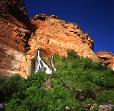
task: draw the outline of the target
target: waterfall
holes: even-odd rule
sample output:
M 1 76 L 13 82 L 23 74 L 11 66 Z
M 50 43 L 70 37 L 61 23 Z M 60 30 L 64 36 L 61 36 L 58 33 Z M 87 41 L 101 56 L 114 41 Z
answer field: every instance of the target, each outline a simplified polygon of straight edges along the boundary
M 55 69 L 53 62 L 54 64 L 54 58 L 55 57 L 51 56 L 51 65 L 53 69 L 54 73 L 56 71 L 56 67 Z
M 35 73 L 42 69 L 41 60 L 39 49 L 37 53 L 37 58 L 35 62 Z
M 51 67 L 50 67 L 41 59 L 40 55 L 40 51 L 38 49 L 37 56 L 35 63 L 35 73 L 41 70 L 45 72 L 47 74 L 52 74 L 53 70 L 55 73 L 56 69 L 54 66 L 53 61 L 53 56 L 51 56 Z

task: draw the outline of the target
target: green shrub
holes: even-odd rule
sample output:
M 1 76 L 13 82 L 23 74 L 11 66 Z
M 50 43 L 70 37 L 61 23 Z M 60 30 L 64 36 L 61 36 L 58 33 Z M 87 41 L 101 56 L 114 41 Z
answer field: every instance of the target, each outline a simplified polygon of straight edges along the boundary
M 21 91 L 24 89 L 25 85 L 25 81 L 23 80 L 22 79 L 22 78 L 16 75 L 16 76 L 11 77 L 2 79 L 3 80 L 0 80 L 1 83 L 0 88 L 0 101 L 3 102 L 6 100 L 10 99 L 13 94 L 17 95 L 15 96 L 20 96 Z
M 5 79 L 0 78 L 0 95 L 2 95 L 0 99 L 5 102 L 5 111 L 65 111 L 66 106 L 67 107 L 71 110 L 78 111 L 86 111 L 90 110 L 86 108 L 85 105 L 92 103 L 102 104 L 111 103 L 109 102 L 114 103 L 114 72 L 103 66 L 101 64 L 95 63 L 88 59 L 77 56 L 73 51 L 72 53 L 72 51 L 68 53 L 68 57 L 67 58 L 63 57 L 60 58 L 59 56 L 55 55 L 55 66 L 58 70 L 51 75 L 47 75 L 42 72 L 38 72 L 37 74 L 33 74 L 29 76 L 27 80 L 23 80 L 19 77 L 13 77 Z M 47 80 L 51 80 L 50 81 L 47 85 L 47 87 L 45 84 Z M 46 89 L 50 84 L 51 89 Z M 99 109 L 97 108 L 96 108 L 91 111 L 96 111 Z
M 96 78 L 95 83 L 100 86 L 106 88 L 114 88 L 114 80 L 112 78 L 108 77 L 102 77 L 100 78 Z
M 114 90 L 106 90 L 99 92 L 97 96 L 97 102 L 100 104 L 111 104 L 109 103 L 113 104 L 114 102 Z

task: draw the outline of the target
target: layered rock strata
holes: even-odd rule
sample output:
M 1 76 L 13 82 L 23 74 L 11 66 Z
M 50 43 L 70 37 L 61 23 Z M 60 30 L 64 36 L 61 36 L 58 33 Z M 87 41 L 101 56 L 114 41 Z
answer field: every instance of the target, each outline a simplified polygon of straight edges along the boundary
M 25 55 L 26 50 L 27 52 L 28 45 L 28 41 L 30 37 L 31 33 L 31 30 L 33 26 L 30 21 L 26 13 L 22 0 L 1 0 L 0 3 L 0 75 L 8 75 L 19 74 L 23 77 L 25 78 L 30 72 L 29 70 L 30 66 L 30 60 Z
M 30 50 L 30 54 L 31 58 L 34 58 L 35 52 L 36 54 L 37 49 L 41 49 L 45 54 L 46 55 L 52 55 L 57 54 L 61 56 L 67 56 L 67 51 L 69 50 L 73 50 L 80 56 L 86 57 L 91 59 L 94 61 L 98 61 L 98 57 L 96 55 L 93 51 L 93 41 L 88 35 L 88 34 L 82 32 L 80 28 L 75 24 L 62 20 L 55 16 L 47 16 L 44 14 L 40 14 L 33 17 L 32 22 L 35 26 L 37 28 L 35 32 L 32 36 L 33 37 L 29 40 Z
M 26 13 L 22 0 L 1 0 L 0 3 L 0 55 L 0 75 L 6 75 L 10 76 L 11 75 L 17 74 L 21 75 L 21 77 L 27 78 L 28 75 L 35 70 L 35 61 L 37 57 L 37 51 L 40 50 L 41 54 L 46 57 L 53 57 L 54 54 L 58 54 L 60 56 L 67 56 L 68 49 L 69 50 L 73 50 L 80 56 L 89 58 L 94 61 L 98 61 L 100 60 L 113 69 L 114 69 L 114 65 L 113 63 L 114 59 L 113 54 L 108 54 L 110 58 L 102 57 L 101 57 L 100 53 L 95 54 L 93 50 L 94 46 L 94 43 L 87 33 L 82 32 L 82 31 L 77 24 L 72 23 L 62 20 L 56 16 L 52 15 L 53 16 L 48 16 L 44 14 L 39 14 L 33 17 L 34 18 L 30 21 Z M 102 55 L 104 54 L 103 52 Z M 105 58 L 106 60 L 103 59 Z
M 109 52 L 103 51 L 105 52 L 97 52 L 96 54 L 104 64 L 113 70 L 114 70 L 114 54 L 113 54 Z

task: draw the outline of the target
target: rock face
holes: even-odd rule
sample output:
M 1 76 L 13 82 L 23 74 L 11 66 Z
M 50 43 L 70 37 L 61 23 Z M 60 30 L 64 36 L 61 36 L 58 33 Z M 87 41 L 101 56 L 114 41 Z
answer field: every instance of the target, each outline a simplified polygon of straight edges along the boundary
M 104 64 L 113 70 L 114 70 L 114 54 L 113 54 L 109 52 L 97 52 L 96 54 Z
M 91 59 L 94 61 L 99 61 L 99 58 L 107 65 L 113 69 L 114 71 L 114 55 L 109 53 L 104 52 L 95 54 L 93 51 L 94 45 L 94 44 L 93 40 L 89 37 L 87 33 L 83 33 L 79 27 L 75 24 L 62 20 L 55 16 L 54 15 L 50 16 L 46 16 L 45 14 L 41 14 L 37 15 L 30 21 L 26 13 L 22 0 L 1 0 L 0 3 L 0 75 L 6 75 L 10 76 L 11 75 L 18 74 L 25 78 L 32 72 L 34 66 L 30 64 L 35 64 L 35 59 L 37 55 L 37 52 L 39 49 L 43 56 L 53 57 L 54 54 L 58 54 L 60 56 L 67 56 L 68 49 L 69 50 L 73 50 L 80 56 L 86 57 Z M 107 56 L 101 57 L 104 55 L 108 55 L 108 58 Z
M 25 10 L 23 4 L 22 0 L 0 0 L 0 75 L 8 75 L 19 74 L 23 77 L 25 77 L 28 73 L 29 75 L 29 69 L 30 61 L 25 55 L 26 49 L 27 51 L 28 44 L 28 40 L 30 37 L 30 33 L 32 32 L 28 29 L 33 29 L 32 26 L 31 22 L 30 22 Z
M 98 61 L 98 58 L 92 50 L 93 46 L 93 42 L 88 35 L 88 34 L 82 32 L 80 28 L 76 25 L 75 24 L 64 21 L 55 16 L 47 16 L 44 14 L 40 14 L 33 17 L 32 22 L 35 26 L 37 28 L 31 39 L 29 40 L 30 50 L 30 54 L 31 58 L 34 58 L 35 54 L 37 50 L 37 49 L 41 49 L 45 54 L 46 55 L 52 55 L 57 54 L 61 56 L 67 56 L 67 50 L 73 50 L 80 56 L 87 57 L 95 61 Z

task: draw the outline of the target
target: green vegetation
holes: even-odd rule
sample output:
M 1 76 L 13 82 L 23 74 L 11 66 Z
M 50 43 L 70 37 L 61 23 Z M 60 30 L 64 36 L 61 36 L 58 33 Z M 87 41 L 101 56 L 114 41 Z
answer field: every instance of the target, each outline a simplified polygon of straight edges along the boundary
M 103 66 L 99 63 L 93 63 L 91 60 L 87 59 L 77 56 L 74 52 L 70 52 L 68 57 L 59 58 L 56 54 L 55 57 L 55 63 L 57 70 L 54 74 L 50 75 L 47 75 L 42 72 L 40 72 L 37 74 L 33 74 L 26 80 L 24 80 L 17 76 L 8 78 L 7 79 L 1 78 L 0 81 L 0 102 L 4 102 L 5 104 L 5 111 L 89 111 L 91 108 L 91 111 L 98 111 L 98 106 L 101 104 L 105 104 L 114 103 L 114 72 L 104 66 Z M 93 108 L 91 107 L 94 106 Z

